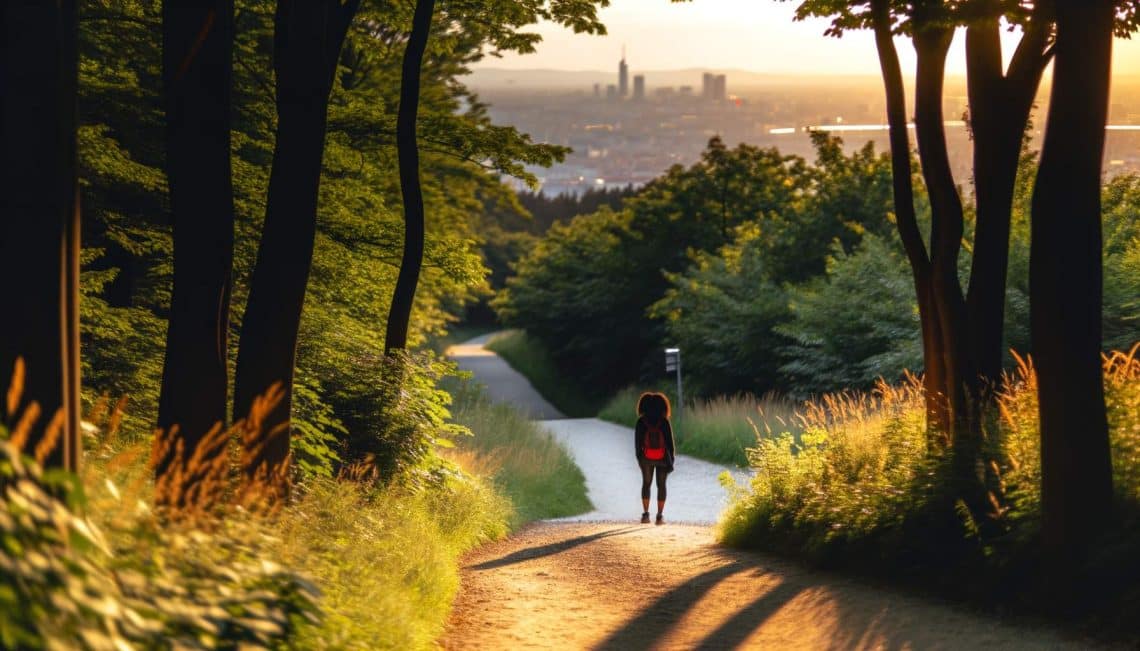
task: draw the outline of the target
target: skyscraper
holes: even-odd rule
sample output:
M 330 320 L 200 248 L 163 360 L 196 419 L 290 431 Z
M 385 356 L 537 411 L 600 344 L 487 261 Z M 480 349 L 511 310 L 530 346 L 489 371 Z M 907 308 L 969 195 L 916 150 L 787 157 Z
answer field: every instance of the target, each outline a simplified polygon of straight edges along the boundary
M 625 59 L 625 48 L 623 45 L 622 52 L 622 57 L 619 63 L 619 96 L 622 98 L 628 97 L 629 91 L 628 66 Z
M 645 97 L 645 79 L 644 75 L 635 75 L 633 78 L 633 101 L 642 101 Z

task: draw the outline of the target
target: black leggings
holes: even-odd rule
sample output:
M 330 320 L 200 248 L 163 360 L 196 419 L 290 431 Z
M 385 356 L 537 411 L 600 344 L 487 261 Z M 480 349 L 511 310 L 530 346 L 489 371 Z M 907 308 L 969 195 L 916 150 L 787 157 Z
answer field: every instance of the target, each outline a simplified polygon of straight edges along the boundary
M 666 481 L 668 472 L 665 466 L 650 462 L 642 461 L 639 463 L 642 474 L 641 498 L 648 500 L 650 497 L 650 487 L 653 480 L 654 471 L 656 468 L 657 500 L 663 502 L 666 498 Z

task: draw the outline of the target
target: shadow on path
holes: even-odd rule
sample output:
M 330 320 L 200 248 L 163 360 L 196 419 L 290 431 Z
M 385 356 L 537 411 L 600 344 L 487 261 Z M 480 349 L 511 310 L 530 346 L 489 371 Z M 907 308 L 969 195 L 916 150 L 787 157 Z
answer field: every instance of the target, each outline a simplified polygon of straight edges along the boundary
M 622 529 L 609 530 L 589 535 L 577 537 L 546 545 L 521 549 L 506 556 L 465 568 L 475 570 L 489 570 L 560 553 L 576 547 L 609 537 L 637 531 L 638 527 L 627 527 Z
M 621 628 L 601 643 L 595 648 L 616 650 L 649 648 L 661 641 L 670 631 L 675 623 L 687 612 L 694 607 L 701 598 L 721 581 L 739 572 L 749 569 L 746 565 L 733 562 L 708 571 L 694 577 L 679 585 L 643 609 L 639 615 L 629 621 Z
M 702 640 L 696 648 L 703 651 L 718 649 L 737 648 L 758 628 L 784 605 L 801 593 L 802 588 L 782 582 L 738 612 Z

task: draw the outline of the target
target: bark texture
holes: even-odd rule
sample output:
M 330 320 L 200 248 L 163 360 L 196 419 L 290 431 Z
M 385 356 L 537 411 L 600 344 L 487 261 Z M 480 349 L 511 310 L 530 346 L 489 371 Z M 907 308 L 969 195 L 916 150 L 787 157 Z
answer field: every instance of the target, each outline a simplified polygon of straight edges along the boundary
M 188 457 L 202 438 L 213 426 L 225 423 L 228 392 L 227 343 L 234 232 L 234 215 L 230 157 L 231 91 L 234 24 L 232 0 L 191 1 L 168 0 L 162 5 L 163 71 L 167 126 L 166 170 L 169 184 L 174 243 L 174 281 L 157 425 L 164 430 L 177 426 Z
M 1043 537 L 1051 556 L 1072 563 L 1074 554 L 1107 520 L 1112 500 L 1112 477 L 1101 364 L 1102 254 L 1100 198 L 1102 162 L 1108 101 L 1114 5 L 1108 0 L 1071 0 L 1057 3 L 1056 55 L 1050 107 L 1032 206 L 1030 275 L 1031 339 L 1038 380 L 1041 439 Z
M 314 247 L 321 171 L 327 123 L 327 111 L 340 53 L 348 28 L 359 6 L 359 0 L 342 3 L 338 0 L 279 0 L 275 14 L 274 57 L 278 126 L 263 228 L 241 330 L 235 379 L 234 418 L 246 417 L 256 397 L 275 385 L 283 387 L 282 398 L 264 418 L 263 445 L 248 472 L 264 468 L 269 477 L 282 476 L 278 471 L 289 459 L 292 388 L 299 329 Z
M 435 0 L 417 0 L 412 26 L 403 61 L 400 101 L 396 129 L 400 182 L 404 208 L 404 245 L 400 269 L 390 308 L 385 340 L 385 354 L 406 348 L 411 314 L 423 260 L 425 233 L 425 215 L 419 171 L 419 155 L 416 137 L 416 130 L 422 62 L 430 32 Z
M 0 404 L 0 414 L 8 424 L 32 401 L 38 405 L 42 413 L 24 449 L 31 453 L 55 422 L 61 436 L 46 459 L 46 465 L 77 470 L 80 462 L 78 288 L 79 222 L 76 133 L 77 40 L 76 3 L 72 0 L 51 2 L 7 2 L 0 11 L 0 155 L 4 169 L 0 178 L 0 276 L 11 283 L 4 294 L 0 331 L 0 386 L 7 386 L 18 357 L 23 359 L 26 371 L 22 401 L 9 413 L 7 404 Z

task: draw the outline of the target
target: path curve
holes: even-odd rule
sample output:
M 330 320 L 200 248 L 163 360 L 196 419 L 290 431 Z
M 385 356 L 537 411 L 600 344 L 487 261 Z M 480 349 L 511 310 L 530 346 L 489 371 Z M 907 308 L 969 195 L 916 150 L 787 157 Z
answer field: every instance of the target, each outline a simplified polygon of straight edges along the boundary
M 668 526 L 636 524 L 638 475 L 629 430 L 595 419 L 552 419 L 562 417 L 524 379 L 497 356 L 482 347 L 485 337 L 451 348 L 448 353 L 487 387 L 492 399 L 515 405 L 535 418 L 565 445 L 585 474 L 593 511 L 573 518 L 534 523 L 506 539 L 475 550 L 464 559 L 460 588 L 449 625 L 440 643 L 446 649 L 732 649 L 1089 649 L 1089 641 L 1070 639 L 1054 630 L 1017 626 L 926 599 L 862 585 L 854 579 L 807 570 L 795 563 L 716 545 L 712 527 L 678 522 L 707 523 L 715 520 L 725 499 L 715 477 L 726 468 L 680 455 L 669 481 Z
M 510 404 L 532 419 L 541 420 L 561 419 L 565 417 L 561 412 L 547 401 L 529 382 L 526 378 L 513 369 L 498 355 L 483 346 L 497 333 L 491 333 L 448 348 L 445 354 L 458 364 L 460 369 L 471 372 L 477 381 L 484 384 L 491 399 L 496 402 Z

